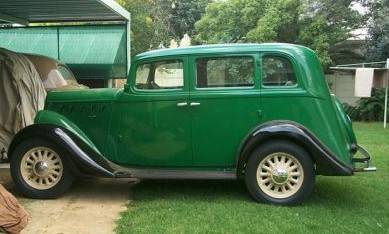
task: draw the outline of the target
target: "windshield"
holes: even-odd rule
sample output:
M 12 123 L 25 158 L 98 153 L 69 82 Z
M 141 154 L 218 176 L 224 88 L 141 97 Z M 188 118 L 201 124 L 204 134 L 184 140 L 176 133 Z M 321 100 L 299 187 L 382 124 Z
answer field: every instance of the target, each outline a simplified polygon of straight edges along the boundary
M 43 82 L 44 87 L 47 89 L 55 89 L 68 87 L 72 87 L 79 86 L 79 85 L 74 76 L 72 72 L 65 66 L 61 64 L 59 64 L 57 68 L 58 69 L 53 69 L 49 71 L 47 77 Z

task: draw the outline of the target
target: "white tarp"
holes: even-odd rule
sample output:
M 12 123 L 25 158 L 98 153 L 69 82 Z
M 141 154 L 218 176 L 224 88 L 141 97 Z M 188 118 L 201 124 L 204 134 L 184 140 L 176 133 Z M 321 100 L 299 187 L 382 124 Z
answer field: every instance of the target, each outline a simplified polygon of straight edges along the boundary
M 374 72 L 374 68 L 358 68 L 356 69 L 355 82 L 355 96 L 358 97 L 371 97 L 371 92 L 373 84 Z
M 9 145 L 12 138 L 18 131 L 27 126 L 32 124 L 36 113 L 43 108 L 46 95 L 46 92 L 39 75 L 33 64 L 31 62 L 27 57 L 21 54 L 12 52 L 8 50 L 0 48 L 0 150 L 3 156 Z

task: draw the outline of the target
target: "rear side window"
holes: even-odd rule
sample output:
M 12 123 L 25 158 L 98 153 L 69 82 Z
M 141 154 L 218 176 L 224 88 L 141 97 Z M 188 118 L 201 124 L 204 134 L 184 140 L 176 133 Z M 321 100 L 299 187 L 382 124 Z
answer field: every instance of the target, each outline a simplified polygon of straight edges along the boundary
M 175 89 L 183 87 L 184 81 L 183 62 L 179 60 L 169 60 L 167 61 L 161 61 L 149 63 L 138 65 L 136 72 L 135 87 L 138 89 L 144 89 L 148 90 L 153 89 Z
M 222 57 L 204 58 L 200 58 L 196 60 L 196 86 L 199 88 L 226 87 L 241 87 L 254 86 L 254 59 L 249 56 L 236 56 L 232 57 Z
M 270 55 L 266 55 L 262 57 L 262 82 L 263 86 L 293 86 L 297 83 L 295 74 L 293 70 L 293 67 L 291 63 L 287 58 L 279 56 Z

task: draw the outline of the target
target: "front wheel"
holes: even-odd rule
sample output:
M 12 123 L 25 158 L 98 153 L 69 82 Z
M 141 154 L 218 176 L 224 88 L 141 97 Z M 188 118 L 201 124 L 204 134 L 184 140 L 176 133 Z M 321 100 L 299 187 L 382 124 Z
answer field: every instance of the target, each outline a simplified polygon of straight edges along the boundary
M 314 165 L 308 153 L 301 147 L 291 142 L 285 141 L 275 141 L 262 145 L 255 150 L 250 157 L 247 163 L 246 169 L 245 180 L 247 188 L 252 197 L 257 201 L 268 203 L 284 205 L 291 205 L 300 203 L 309 196 L 313 189 L 315 178 Z
M 44 199 L 57 197 L 60 195 L 70 187 L 73 181 L 73 176 L 71 172 L 69 162 L 65 157 L 65 151 L 60 148 L 56 145 L 42 139 L 30 139 L 32 140 L 25 141 L 18 145 L 11 156 L 11 164 L 10 162 L 11 175 L 16 187 L 24 196 L 32 198 Z

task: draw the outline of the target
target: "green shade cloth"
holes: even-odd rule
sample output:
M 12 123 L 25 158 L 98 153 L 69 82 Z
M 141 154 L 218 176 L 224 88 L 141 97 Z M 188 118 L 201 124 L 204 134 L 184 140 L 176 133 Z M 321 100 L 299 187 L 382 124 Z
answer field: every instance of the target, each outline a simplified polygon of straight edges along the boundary
M 0 46 L 17 52 L 39 54 L 55 58 L 68 65 L 78 79 L 108 79 L 123 78 L 127 77 L 127 72 L 128 68 L 127 63 L 127 25 L 98 25 L 64 26 L 8 28 L 0 29 Z

